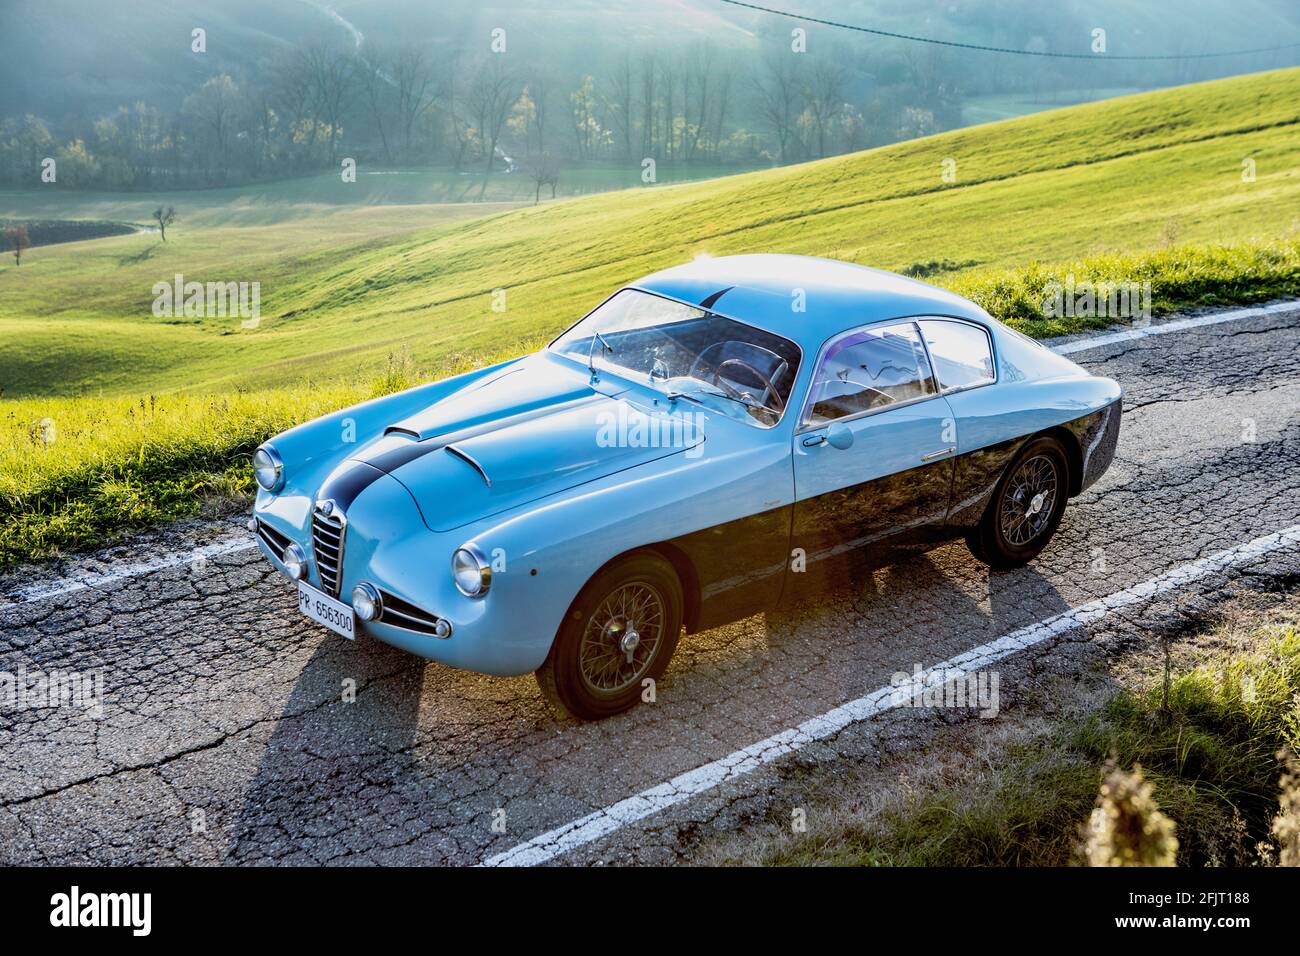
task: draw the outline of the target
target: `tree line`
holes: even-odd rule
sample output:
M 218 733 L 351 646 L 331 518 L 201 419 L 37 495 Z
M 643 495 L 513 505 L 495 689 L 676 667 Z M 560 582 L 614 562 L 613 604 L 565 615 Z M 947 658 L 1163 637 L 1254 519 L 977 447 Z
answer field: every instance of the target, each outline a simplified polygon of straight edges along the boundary
M 78 188 L 146 189 L 233 185 L 338 169 L 344 158 L 379 166 L 442 166 L 459 171 L 528 170 L 540 188 L 555 185 L 559 168 L 592 163 L 744 164 L 788 163 L 838 154 L 960 126 L 962 101 L 974 91 L 1080 88 L 1080 76 L 1099 77 L 1093 68 L 987 60 L 933 46 L 898 45 L 865 60 L 855 49 L 827 44 L 814 53 L 794 53 L 786 38 L 751 51 L 720 49 L 704 40 L 679 49 L 607 54 L 583 66 L 521 61 L 509 54 L 450 55 L 443 48 L 413 44 L 355 50 L 323 45 L 294 50 L 248 74 L 214 74 L 168 111 L 145 102 L 128 103 L 93 121 L 21 115 L 0 120 L 0 183 L 19 186 L 38 185 L 46 159 L 54 159 L 58 182 Z

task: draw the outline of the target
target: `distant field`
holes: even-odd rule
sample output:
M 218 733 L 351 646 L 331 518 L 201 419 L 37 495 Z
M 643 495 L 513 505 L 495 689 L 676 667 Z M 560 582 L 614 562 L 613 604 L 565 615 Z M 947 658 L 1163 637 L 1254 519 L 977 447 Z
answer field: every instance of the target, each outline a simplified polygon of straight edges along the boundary
M 1120 97 L 1140 92 L 1132 88 L 1096 88 L 1071 91 L 1055 90 L 1036 96 L 1029 93 L 986 95 L 967 98 L 962 105 L 962 125 L 973 125 L 999 121 L 1096 100 Z
M 393 207 L 388 214 L 404 217 L 401 207 L 474 203 L 478 208 L 462 210 L 467 217 L 501 209 L 501 204 L 533 204 L 536 187 L 525 172 L 492 172 L 481 204 L 478 197 L 484 180 L 481 170 L 419 169 L 377 168 L 361 163 L 354 183 L 345 183 L 337 172 L 269 183 L 219 188 L 152 192 L 88 191 L 61 190 L 53 185 L 23 190 L 0 190 L 0 218 L 57 219 L 79 218 L 148 224 L 151 212 L 159 205 L 174 205 L 184 225 L 270 225 L 291 220 L 310 219 L 368 207 Z M 641 186 L 641 166 L 636 164 L 595 165 L 563 170 L 558 180 L 557 199 Z M 737 173 L 737 168 L 713 164 L 674 166 L 664 164 L 654 170 L 659 184 L 699 181 Z M 543 188 L 542 197 L 549 200 L 550 188 Z
M 251 211 L 275 220 L 260 228 L 209 228 L 200 216 L 220 216 L 220 204 L 177 224 L 165 244 L 146 234 L 52 247 L 32 254 L 20 269 L 0 266 L 0 379 L 8 396 L 104 394 L 271 385 L 376 370 L 394 350 L 407 349 L 424 368 L 520 352 L 569 322 L 622 282 L 692 256 L 760 250 L 818 254 L 896 269 L 947 258 L 973 269 L 1010 267 L 1093 254 L 1151 249 L 1169 244 L 1285 235 L 1300 223 L 1300 70 L 1292 69 L 1083 105 L 797 166 L 684 185 L 647 187 L 454 221 L 489 209 L 441 206 L 430 228 L 410 234 L 412 207 L 386 206 L 336 210 L 340 217 L 295 218 L 269 201 L 249 201 Z M 152 286 L 178 273 L 194 280 L 260 281 L 263 322 L 254 331 L 228 319 L 154 319 Z M 492 289 L 507 289 L 507 311 L 492 311 Z M 944 159 L 957 161 L 955 183 L 940 178 Z M 1242 162 L 1255 161 L 1256 181 L 1242 182 Z M 130 219 L 107 207 L 98 216 Z

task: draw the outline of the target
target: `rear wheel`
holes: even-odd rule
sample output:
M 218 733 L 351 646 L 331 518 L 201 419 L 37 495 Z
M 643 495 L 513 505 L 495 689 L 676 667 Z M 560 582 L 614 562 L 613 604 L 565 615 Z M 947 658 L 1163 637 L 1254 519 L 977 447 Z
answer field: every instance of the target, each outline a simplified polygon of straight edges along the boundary
M 680 636 L 684 605 L 681 585 L 671 564 L 659 555 L 645 550 L 629 555 L 599 572 L 580 592 L 559 630 L 547 660 L 535 675 L 547 700 L 568 714 L 583 719 L 599 719 L 627 710 L 639 701 L 646 681 L 658 679 L 666 668 Z
M 1059 525 L 1068 495 L 1068 459 L 1059 441 L 1045 436 L 1029 441 L 1015 458 L 999 483 L 979 525 L 968 534 L 967 542 L 974 556 L 996 569 L 1020 566 L 1033 559 L 1046 547 Z

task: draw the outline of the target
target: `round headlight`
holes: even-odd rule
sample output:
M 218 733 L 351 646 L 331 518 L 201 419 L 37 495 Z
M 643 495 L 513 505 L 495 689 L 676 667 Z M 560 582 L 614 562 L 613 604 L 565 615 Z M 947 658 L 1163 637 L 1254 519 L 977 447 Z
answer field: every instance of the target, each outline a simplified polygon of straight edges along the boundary
M 452 558 L 452 574 L 457 587 L 465 596 L 476 597 L 484 595 L 489 589 L 491 582 L 491 569 L 486 557 L 478 547 L 471 543 L 457 549 Z
M 375 587 L 365 581 L 353 588 L 351 595 L 353 609 L 357 617 L 363 621 L 371 621 L 378 620 L 382 614 L 382 601 L 379 593 Z
M 289 544 L 282 553 L 281 561 L 291 577 L 300 581 L 306 577 L 307 569 L 307 559 L 304 551 L 298 544 Z
M 271 445 L 265 443 L 255 451 L 253 458 L 253 466 L 255 477 L 259 485 L 268 492 L 278 491 L 283 485 L 284 473 L 283 463 L 279 455 Z

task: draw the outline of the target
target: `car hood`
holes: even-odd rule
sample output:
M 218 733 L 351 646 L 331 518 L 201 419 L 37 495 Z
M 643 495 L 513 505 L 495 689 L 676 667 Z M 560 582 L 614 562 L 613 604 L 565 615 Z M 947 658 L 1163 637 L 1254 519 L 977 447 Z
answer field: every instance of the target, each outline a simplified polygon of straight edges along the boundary
M 345 461 L 325 485 L 339 484 L 340 472 L 359 464 L 393 476 L 411 492 L 429 529 L 448 531 L 617 472 L 694 448 L 704 439 L 702 429 L 690 427 L 692 419 L 684 410 L 665 412 L 627 399 L 629 389 L 590 384 L 586 375 L 544 358 L 522 362 L 441 400 L 421 412 L 390 424 L 382 435 Z

